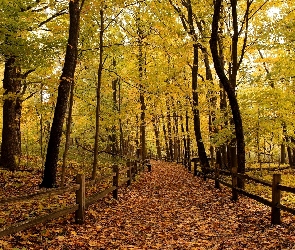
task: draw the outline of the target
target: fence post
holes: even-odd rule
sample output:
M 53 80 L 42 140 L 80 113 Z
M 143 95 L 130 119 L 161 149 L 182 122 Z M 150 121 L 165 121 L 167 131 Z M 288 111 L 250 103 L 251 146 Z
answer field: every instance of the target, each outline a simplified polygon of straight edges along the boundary
M 232 200 L 237 201 L 238 199 L 238 192 L 236 188 L 237 188 L 238 177 L 237 176 L 237 167 L 233 167 L 232 170 Z
M 138 162 L 136 159 L 134 166 L 134 169 L 135 177 L 138 173 Z
M 187 165 L 187 170 L 190 172 L 192 172 L 192 164 L 191 159 L 189 159 Z
M 75 211 L 75 222 L 78 224 L 83 224 L 85 221 L 85 175 L 83 174 L 77 174 L 76 179 L 76 183 L 80 185 L 79 189 L 77 190 L 76 191 L 76 204 L 80 205 L 79 206 L 78 210 Z
M 131 166 L 131 162 L 129 158 L 127 161 L 127 168 L 128 166 L 127 173 L 127 177 L 129 178 L 127 182 L 127 186 L 130 186 L 132 182 L 132 175 Z
M 280 205 L 281 192 L 278 188 L 278 184 L 280 184 L 281 180 L 281 174 L 273 174 L 272 189 L 272 202 L 271 219 L 271 223 L 277 225 L 281 223 L 280 214 L 280 208 L 278 208 L 278 205 Z
M 150 161 L 148 161 L 146 165 L 148 169 L 148 172 L 151 172 L 151 166 L 152 168 Z
M 219 177 L 220 172 L 219 169 L 220 169 L 219 164 L 215 164 L 215 188 L 219 188 L 218 189 L 220 188 Z
M 131 163 L 131 182 L 135 180 L 135 174 L 134 176 L 135 169 L 134 164 L 135 166 L 135 162 L 134 159 Z
M 198 175 L 197 170 L 197 168 L 198 164 L 196 160 L 194 162 L 193 175 L 196 176 Z
M 113 174 L 114 172 L 113 179 L 113 186 L 117 188 L 114 190 L 113 191 L 113 198 L 117 200 L 118 198 L 118 190 L 119 174 L 119 169 L 117 165 L 114 165 L 113 168 Z

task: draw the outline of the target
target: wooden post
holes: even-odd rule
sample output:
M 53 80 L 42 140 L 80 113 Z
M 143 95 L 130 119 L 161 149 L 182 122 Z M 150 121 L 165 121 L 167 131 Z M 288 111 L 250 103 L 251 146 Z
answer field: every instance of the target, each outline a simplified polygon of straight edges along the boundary
M 188 163 L 188 170 L 190 173 L 192 169 L 191 168 L 191 160 L 189 158 Z
M 127 172 L 127 176 L 129 179 L 127 182 L 127 186 L 130 186 L 132 182 L 132 168 L 130 159 L 128 159 L 127 162 L 127 168 L 128 166 Z
M 148 172 L 151 172 L 151 167 L 152 167 L 150 162 L 147 163 Z
M 138 173 L 138 161 L 135 161 L 134 168 L 134 172 L 136 176 Z
M 132 161 L 131 164 L 131 182 L 135 180 L 135 173 L 134 175 L 135 171 L 135 166 L 134 168 L 135 164 L 135 161 Z
M 78 174 L 76 177 L 76 183 L 80 185 L 80 187 L 76 192 L 76 204 L 80 205 L 79 206 L 78 210 L 76 210 L 75 215 L 75 222 L 78 224 L 83 224 L 85 221 L 85 175 L 83 174 Z
M 238 179 L 237 176 L 237 167 L 233 167 L 232 170 L 232 200 L 237 201 L 238 199 L 238 193 L 236 188 L 237 188 Z
M 279 205 L 280 205 L 281 192 L 278 188 L 278 184 L 280 184 L 281 180 L 281 174 L 273 174 L 272 189 L 272 202 L 271 219 L 271 223 L 275 225 L 277 225 L 281 223 L 280 214 L 280 208 L 276 207 Z
M 113 191 L 113 198 L 117 200 L 118 198 L 118 190 L 119 174 L 119 169 L 117 165 L 114 165 L 113 168 L 113 174 L 114 172 L 113 181 L 113 186 L 117 188 L 114 190 Z
M 218 189 L 220 188 L 219 178 L 220 170 L 219 172 L 220 167 L 219 164 L 215 164 L 215 188 L 219 188 Z
M 194 162 L 193 175 L 196 176 L 198 175 L 197 170 L 197 165 L 198 167 L 197 163 L 198 164 L 195 160 Z

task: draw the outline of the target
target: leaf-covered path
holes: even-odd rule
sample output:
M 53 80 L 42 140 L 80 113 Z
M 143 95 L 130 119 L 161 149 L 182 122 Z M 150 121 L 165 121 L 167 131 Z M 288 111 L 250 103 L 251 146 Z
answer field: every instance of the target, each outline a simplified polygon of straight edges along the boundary
M 73 224 L 71 220 L 59 219 L 56 223 L 52 222 L 18 234 L 5 243 L 6 247 L 10 246 L 25 247 L 25 249 L 295 249 L 295 228 L 294 219 L 292 224 L 292 217 L 284 214 L 283 219 L 284 223 L 279 226 L 270 226 L 270 209 L 250 199 L 241 197 L 238 202 L 231 202 L 230 197 L 230 190 L 226 188 L 219 190 L 214 188 L 213 182 L 194 177 L 181 166 L 174 163 L 152 162 L 153 168 L 151 173 L 143 173 L 131 187 L 119 191 L 119 200 L 115 201 L 109 197 L 90 207 L 87 212 L 86 224 L 81 226 Z

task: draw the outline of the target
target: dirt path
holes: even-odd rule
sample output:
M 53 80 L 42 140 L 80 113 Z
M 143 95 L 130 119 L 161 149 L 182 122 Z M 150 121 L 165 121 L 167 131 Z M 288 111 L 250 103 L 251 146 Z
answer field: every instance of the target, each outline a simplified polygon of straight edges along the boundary
M 295 220 L 287 214 L 283 216 L 284 223 L 279 226 L 270 226 L 270 208 L 266 207 L 246 198 L 240 198 L 237 203 L 230 201 L 230 190 L 224 187 L 221 191 L 215 189 L 212 181 L 206 182 L 189 174 L 182 166 L 172 163 L 152 162 L 153 172 L 142 174 L 137 181 L 123 192 L 119 192 L 119 201 L 107 198 L 90 207 L 87 213 L 85 225 L 79 226 L 72 223 L 73 219 L 59 219 L 55 224 L 52 222 L 10 237 L 0 240 L 4 250 L 13 247 L 28 249 L 171 249 L 295 249 Z

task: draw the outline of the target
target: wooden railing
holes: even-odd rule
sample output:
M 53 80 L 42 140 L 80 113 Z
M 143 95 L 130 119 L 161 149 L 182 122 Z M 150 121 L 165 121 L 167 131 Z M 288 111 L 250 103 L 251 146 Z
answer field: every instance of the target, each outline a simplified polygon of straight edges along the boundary
M 203 175 L 205 181 L 206 178 L 215 180 L 215 187 L 219 188 L 221 184 L 232 189 L 232 200 L 238 200 L 238 194 L 241 194 L 257 201 L 267 206 L 271 207 L 271 224 L 281 224 L 281 215 L 280 210 L 285 211 L 295 215 L 295 209 L 281 204 L 281 191 L 289 192 L 290 193 L 295 194 L 295 187 L 291 187 L 287 186 L 281 184 L 281 174 L 273 174 L 272 183 L 265 180 L 244 174 L 237 173 L 237 169 L 233 167 L 232 171 L 222 170 L 220 169 L 218 164 L 215 165 L 215 169 L 208 169 L 202 168 L 200 172 L 198 169 L 199 167 L 199 162 L 195 161 L 193 169 L 193 175 L 198 176 Z M 265 199 L 265 198 L 247 191 L 238 187 L 238 178 L 249 181 L 257 183 L 267 187 L 271 188 L 271 200 Z M 224 181 L 221 177 L 224 176 L 231 176 L 231 183 Z
M 73 192 L 75 192 L 76 199 L 76 203 L 61 209 L 56 210 L 48 214 L 37 217 L 13 224 L 11 226 L 0 229 L 0 237 L 18 232 L 53 219 L 75 212 L 75 222 L 82 225 L 85 221 L 85 210 L 92 204 L 112 192 L 113 198 L 118 199 L 118 188 L 126 183 L 129 187 L 135 179 L 135 177 L 147 167 L 149 172 L 151 169 L 151 165 L 149 162 L 143 163 L 136 161 L 131 161 L 127 160 L 127 167 L 119 171 L 119 167 L 116 165 L 113 166 L 113 172 L 110 174 L 88 182 L 85 182 L 85 174 L 78 174 L 76 177 L 76 184 L 68 187 L 60 188 L 38 192 L 31 194 L 3 199 L 0 199 L 0 204 L 10 204 L 25 201 L 29 201 L 29 199 L 38 198 L 42 198 L 45 196 L 63 194 Z M 99 193 L 96 193 L 86 198 L 86 188 L 93 186 L 106 180 L 110 180 L 112 176 L 112 185 Z

